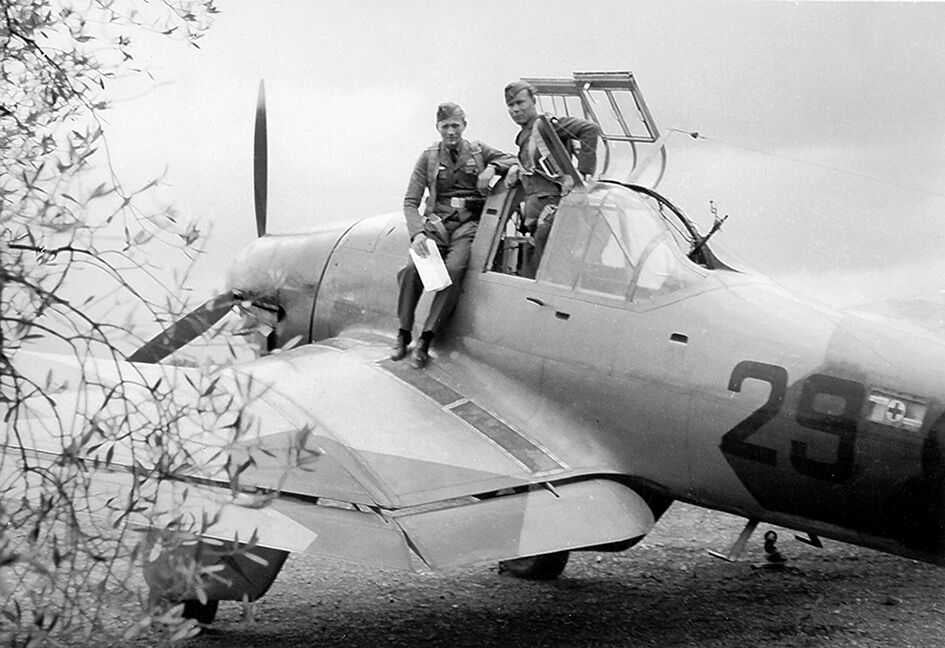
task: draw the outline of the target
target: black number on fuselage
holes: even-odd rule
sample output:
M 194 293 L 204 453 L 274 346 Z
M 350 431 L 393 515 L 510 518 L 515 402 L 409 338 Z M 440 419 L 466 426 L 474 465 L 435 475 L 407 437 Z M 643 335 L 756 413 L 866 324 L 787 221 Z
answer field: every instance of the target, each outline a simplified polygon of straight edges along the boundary
M 750 378 L 761 380 L 768 383 L 771 388 L 767 401 L 723 436 L 720 446 L 723 452 L 750 460 L 774 466 L 778 455 L 774 449 L 751 443 L 746 440 L 775 417 L 782 407 L 786 391 L 788 377 L 787 372 L 783 367 L 755 361 L 741 361 L 733 369 L 728 386 L 729 391 L 739 392 L 744 381 Z
M 866 395 L 865 387 L 858 382 L 821 374 L 813 374 L 804 381 L 795 419 L 800 426 L 837 437 L 836 460 L 831 462 L 813 459 L 808 456 L 808 443 L 791 439 L 790 464 L 800 474 L 821 480 L 837 483 L 844 482 L 853 476 L 855 468 L 855 445 L 859 415 Z M 728 386 L 729 391 L 739 392 L 745 379 L 753 378 L 767 382 L 771 388 L 767 401 L 723 436 L 720 446 L 723 453 L 772 466 L 777 465 L 777 453 L 775 449 L 751 443 L 747 440 L 780 413 L 786 394 L 788 375 L 783 367 L 755 361 L 741 361 L 733 369 Z M 838 413 L 819 412 L 814 406 L 818 395 L 838 397 L 844 404 Z
M 797 422 L 804 427 L 837 436 L 837 454 L 835 462 L 827 462 L 810 459 L 807 455 L 807 443 L 791 440 L 790 464 L 800 473 L 817 479 L 839 483 L 847 480 L 853 475 L 854 469 L 857 422 L 865 396 L 864 385 L 853 381 L 815 373 L 804 382 L 796 416 Z M 843 401 L 843 410 L 835 415 L 814 410 L 814 401 L 818 394 L 840 397 Z

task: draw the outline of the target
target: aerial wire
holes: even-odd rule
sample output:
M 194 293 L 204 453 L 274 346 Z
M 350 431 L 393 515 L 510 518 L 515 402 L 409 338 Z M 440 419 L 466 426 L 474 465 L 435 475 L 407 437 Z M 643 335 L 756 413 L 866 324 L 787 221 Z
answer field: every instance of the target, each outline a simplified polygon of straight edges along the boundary
M 865 173 L 801 158 L 774 153 L 762 148 L 740 144 L 715 136 L 707 136 L 701 132 L 674 128 L 670 128 L 666 130 L 685 135 L 694 140 L 703 140 L 777 159 L 789 161 L 799 164 L 818 168 L 869 180 L 905 191 L 914 191 L 941 198 L 945 198 L 945 193 L 937 192 L 924 187 L 903 185 L 884 178 Z

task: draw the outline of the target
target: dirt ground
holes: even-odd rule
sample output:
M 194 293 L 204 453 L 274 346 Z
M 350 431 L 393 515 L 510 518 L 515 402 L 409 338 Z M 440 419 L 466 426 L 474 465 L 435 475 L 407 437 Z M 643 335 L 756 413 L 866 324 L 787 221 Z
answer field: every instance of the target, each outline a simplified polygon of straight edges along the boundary
M 191 648 L 378 646 L 584 646 L 723 647 L 737 646 L 794 647 L 945 647 L 945 569 L 830 541 L 821 550 L 795 541 L 790 532 L 779 529 L 779 549 L 790 559 L 785 570 L 763 569 L 762 533 L 769 527 L 760 524 L 742 563 L 732 564 L 707 556 L 706 549 L 728 550 L 744 520 L 676 503 L 642 544 L 625 552 L 614 554 L 574 553 L 563 577 L 553 582 L 529 582 L 499 574 L 495 565 L 426 575 L 385 572 L 302 556 L 291 556 L 270 592 L 255 607 L 253 622 L 245 621 L 240 603 L 222 602 L 213 630 L 186 643 Z

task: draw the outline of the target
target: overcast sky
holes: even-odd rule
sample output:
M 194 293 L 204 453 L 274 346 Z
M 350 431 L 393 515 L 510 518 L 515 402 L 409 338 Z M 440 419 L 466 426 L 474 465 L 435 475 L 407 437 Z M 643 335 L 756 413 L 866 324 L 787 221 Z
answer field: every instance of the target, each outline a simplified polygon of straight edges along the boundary
M 169 42 L 141 42 L 138 53 L 161 84 L 142 95 L 143 86 L 117 88 L 124 100 L 107 115 L 113 157 L 129 184 L 168 169 L 169 196 L 183 214 L 211 221 L 215 229 L 193 287 L 200 294 L 222 286 L 226 261 L 253 236 L 251 167 L 253 111 L 258 80 L 267 79 L 270 150 L 270 232 L 300 231 L 328 222 L 399 210 L 411 167 L 420 151 L 435 138 L 434 111 L 440 100 L 458 101 L 468 110 L 469 136 L 512 151 L 516 129 L 504 110 L 502 86 L 519 76 L 567 76 L 579 70 L 633 70 L 659 127 L 697 131 L 713 138 L 703 143 L 674 141 L 664 191 L 704 224 L 710 198 L 731 216 L 720 238 L 748 262 L 792 286 L 820 285 L 822 293 L 847 303 L 945 287 L 941 257 L 945 224 L 945 52 L 942 42 L 945 4 L 879 3 L 641 2 L 478 1 L 474 3 L 374 2 L 321 3 L 285 0 L 252 3 L 220 0 L 221 14 L 198 50 Z

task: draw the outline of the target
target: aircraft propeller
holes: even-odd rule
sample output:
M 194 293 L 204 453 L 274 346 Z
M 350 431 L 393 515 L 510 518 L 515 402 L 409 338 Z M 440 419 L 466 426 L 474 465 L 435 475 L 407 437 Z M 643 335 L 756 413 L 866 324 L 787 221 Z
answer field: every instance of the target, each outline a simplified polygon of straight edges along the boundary
M 228 313 L 232 306 L 239 301 L 232 293 L 223 293 L 213 297 L 154 337 L 127 358 L 132 362 L 156 363 L 191 341 L 206 331 Z
M 264 81 L 260 80 L 255 117 L 254 142 L 254 195 L 255 213 L 257 228 L 257 235 L 261 237 L 266 233 L 267 209 L 267 184 L 268 176 L 267 153 L 267 136 L 266 113 Z
M 229 312 L 233 305 L 245 300 L 242 296 L 234 292 L 227 292 L 216 295 L 171 325 L 127 357 L 130 362 L 156 363 L 185 345 L 205 332 Z M 267 183 L 268 179 L 266 111 L 264 81 L 260 80 L 255 117 L 253 157 L 254 201 L 257 235 L 261 237 L 266 234 L 267 216 Z

